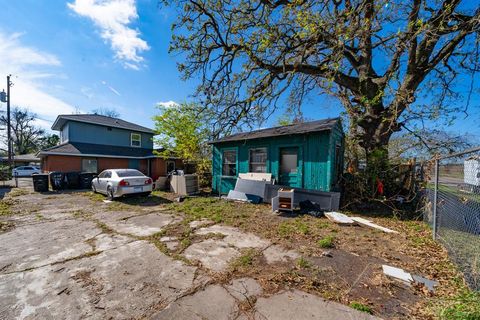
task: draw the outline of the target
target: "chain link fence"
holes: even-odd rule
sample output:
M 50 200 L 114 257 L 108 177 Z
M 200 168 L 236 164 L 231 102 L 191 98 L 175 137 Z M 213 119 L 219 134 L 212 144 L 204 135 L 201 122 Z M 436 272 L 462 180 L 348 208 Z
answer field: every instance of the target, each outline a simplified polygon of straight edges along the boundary
M 426 202 L 424 214 L 424 220 L 431 225 L 435 239 L 443 244 L 447 249 L 453 261 L 458 265 L 470 287 L 475 290 L 480 290 L 480 147 L 438 158 L 431 161 L 426 171 L 427 173 Z

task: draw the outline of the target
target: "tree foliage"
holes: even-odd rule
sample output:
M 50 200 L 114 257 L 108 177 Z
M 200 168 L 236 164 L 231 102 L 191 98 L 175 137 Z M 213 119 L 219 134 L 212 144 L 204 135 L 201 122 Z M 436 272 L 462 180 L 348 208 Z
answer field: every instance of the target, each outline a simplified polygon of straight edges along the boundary
M 37 118 L 36 114 L 30 112 L 26 109 L 15 107 L 11 113 L 11 137 L 13 145 L 13 149 L 14 153 L 19 155 L 24 154 L 33 153 L 39 151 L 41 146 L 41 143 L 45 136 L 45 130 L 35 125 L 35 121 Z M 5 128 L 2 134 L 6 139 L 7 116 L 5 114 L 0 117 L 0 122 Z
M 52 147 L 57 146 L 60 142 L 60 137 L 56 134 L 45 134 L 44 136 L 39 139 L 39 149 L 42 150 Z
M 389 170 L 382 167 L 388 159 L 388 144 L 393 133 L 426 119 L 436 119 L 450 115 L 464 108 L 458 101 L 462 96 L 468 101 L 468 93 L 461 84 L 470 82 L 479 66 L 478 40 L 480 9 L 466 0 L 422 0 L 400 1 L 374 0 L 262 0 L 256 1 L 189 0 L 167 1 L 179 9 L 179 20 L 173 25 L 172 52 L 181 53 L 185 58 L 178 66 L 185 79 L 200 76 L 201 82 L 196 91 L 196 97 L 215 114 L 214 132 L 262 120 L 272 114 L 279 105 L 288 101 L 290 105 L 299 107 L 306 97 L 326 93 L 339 98 L 349 119 L 350 136 L 353 142 L 364 149 L 368 167 L 380 165 L 379 171 Z
M 162 151 L 157 151 L 159 155 L 167 158 L 172 156 L 181 158 L 185 163 L 197 163 L 209 158 L 207 142 L 209 137 L 208 120 L 207 114 L 201 110 L 198 105 L 186 103 L 181 104 L 173 107 L 157 106 L 159 114 L 154 117 L 155 125 L 155 131 L 159 136 L 155 142 L 162 147 Z

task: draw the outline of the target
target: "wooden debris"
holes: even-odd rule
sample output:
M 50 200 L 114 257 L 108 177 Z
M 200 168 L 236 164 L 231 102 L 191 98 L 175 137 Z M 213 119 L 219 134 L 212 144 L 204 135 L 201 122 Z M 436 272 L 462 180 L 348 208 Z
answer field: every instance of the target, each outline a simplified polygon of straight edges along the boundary
M 351 217 L 352 220 L 361 224 L 364 225 L 380 230 L 386 233 L 398 233 L 397 231 L 383 227 L 374 223 L 369 220 L 359 217 Z
M 330 220 L 336 223 L 341 224 L 345 224 L 350 225 L 355 224 L 355 221 L 353 220 L 349 217 L 344 214 L 337 212 L 333 212 L 335 211 L 331 212 L 325 212 L 325 216 Z

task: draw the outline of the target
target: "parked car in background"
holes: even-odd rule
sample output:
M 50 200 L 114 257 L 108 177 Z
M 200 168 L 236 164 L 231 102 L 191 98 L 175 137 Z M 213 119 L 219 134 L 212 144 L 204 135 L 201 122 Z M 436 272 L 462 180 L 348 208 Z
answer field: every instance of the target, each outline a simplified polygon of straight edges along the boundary
M 134 169 L 109 169 L 103 171 L 96 177 L 92 181 L 92 191 L 104 194 L 111 200 L 121 196 L 134 194 L 149 195 L 152 191 L 153 180 L 139 171 Z
M 12 170 L 12 175 L 21 177 L 32 176 L 33 174 L 37 174 L 41 173 L 41 169 L 37 167 L 33 166 L 21 166 L 17 167 Z

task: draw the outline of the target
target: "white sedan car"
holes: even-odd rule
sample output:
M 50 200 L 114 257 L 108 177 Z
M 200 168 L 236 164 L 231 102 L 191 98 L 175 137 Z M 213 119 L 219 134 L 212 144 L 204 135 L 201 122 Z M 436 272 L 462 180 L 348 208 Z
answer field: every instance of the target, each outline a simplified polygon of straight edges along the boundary
M 152 192 L 153 180 L 139 171 L 134 169 L 109 169 L 103 171 L 96 177 L 92 180 L 92 191 L 104 194 L 111 200 L 117 197 L 120 197 L 125 195 L 136 194 L 148 195 Z
M 42 173 L 41 172 L 41 171 L 38 167 L 32 166 L 21 166 L 17 167 L 12 170 L 12 174 L 14 177 L 16 176 L 20 177 L 31 176 L 34 174 Z

